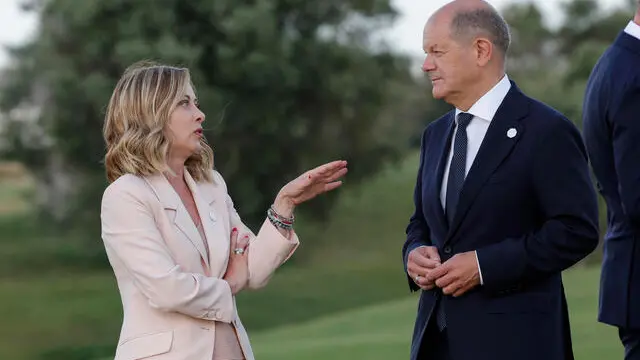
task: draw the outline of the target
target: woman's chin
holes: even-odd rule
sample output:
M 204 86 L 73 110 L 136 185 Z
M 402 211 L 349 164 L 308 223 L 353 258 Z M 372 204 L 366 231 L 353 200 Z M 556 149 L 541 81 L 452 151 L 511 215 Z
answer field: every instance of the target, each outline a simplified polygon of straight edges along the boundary
M 201 152 L 202 151 L 202 147 L 200 143 L 198 141 L 198 143 L 193 145 L 189 150 L 190 157 L 195 155 Z

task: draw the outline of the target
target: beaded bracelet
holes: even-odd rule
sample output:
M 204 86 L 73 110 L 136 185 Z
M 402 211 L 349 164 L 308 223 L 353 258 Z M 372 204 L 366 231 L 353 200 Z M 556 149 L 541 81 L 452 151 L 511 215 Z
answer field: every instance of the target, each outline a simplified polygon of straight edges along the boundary
M 292 229 L 294 221 L 294 217 L 292 216 L 289 218 L 283 216 L 277 213 L 273 208 L 272 205 L 267 211 L 267 216 L 270 221 L 274 226 L 282 228 L 288 230 Z

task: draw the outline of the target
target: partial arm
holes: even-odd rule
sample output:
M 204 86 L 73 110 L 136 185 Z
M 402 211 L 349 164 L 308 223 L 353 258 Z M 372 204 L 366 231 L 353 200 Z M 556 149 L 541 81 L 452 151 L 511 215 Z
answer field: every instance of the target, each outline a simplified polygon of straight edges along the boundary
M 256 236 L 251 231 L 242 221 L 234 206 L 232 199 L 228 194 L 226 185 L 221 175 L 216 172 L 216 179 L 222 186 L 226 194 L 226 203 L 232 227 L 236 227 L 250 233 L 251 235 L 248 258 L 249 274 L 249 280 L 248 287 L 251 289 L 258 289 L 266 285 L 277 268 L 290 258 L 299 245 L 299 240 L 295 231 L 290 231 L 290 238 L 285 237 L 267 218 L 263 223 Z
M 578 262 L 594 250 L 598 242 L 598 210 L 595 192 L 590 179 L 586 152 L 579 132 L 566 118 L 553 124 L 545 136 L 541 136 L 539 145 L 535 151 L 532 179 L 542 213 L 542 224 L 538 231 L 516 238 L 508 238 L 503 241 L 477 250 L 477 255 L 484 281 L 484 286 L 498 290 L 505 290 L 515 287 L 524 282 L 539 279 L 561 272 Z
M 123 183 L 113 185 L 106 190 L 103 198 L 101 211 L 102 237 L 111 263 L 123 266 L 132 278 L 137 289 L 146 296 L 151 306 L 160 310 L 183 313 L 195 318 L 231 322 L 234 316 L 234 302 L 229 284 L 224 280 L 205 276 L 202 274 L 186 272 L 174 261 L 154 221 L 154 217 L 162 214 L 153 214 L 143 197 L 146 192 L 132 187 L 125 187 Z
M 625 93 L 618 109 L 612 117 L 613 141 L 613 148 L 616 172 L 619 182 L 619 192 L 624 212 L 632 226 L 636 229 L 640 229 L 640 112 L 640 85 L 635 85 Z
M 431 246 L 430 237 L 430 231 L 425 219 L 422 209 L 422 188 L 423 172 L 425 152 L 425 143 L 426 135 L 429 129 L 428 127 L 423 133 L 421 143 L 420 158 L 413 198 L 414 198 L 414 212 L 410 218 L 409 223 L 406 229 L 406 240 L 402 248 L 403 264 L 405 272 L 407 274 L 407 268 L 408 256 L 411 251 L 421 246 Z M 409 286 L 412 291 L 417 291 L 420 287 L 407 275 Z

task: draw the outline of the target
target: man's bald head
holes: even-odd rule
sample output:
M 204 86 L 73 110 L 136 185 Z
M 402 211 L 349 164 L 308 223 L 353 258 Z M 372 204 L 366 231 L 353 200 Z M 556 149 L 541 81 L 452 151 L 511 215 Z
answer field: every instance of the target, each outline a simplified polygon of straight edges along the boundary
M 441 99 L 465 111 L 483 94 L 493 87 L 504 75 L 506 64 L 506 55 L 510 42 L 510 36 L 507 24 L 493 7 L 481 0 L 456 0 L 440 8 L 429 20 L 425 26 L 423 34 L 423 49 L 426 55 L 422 69 L 430 78 L 433 86 L 432 93 L 435 98 Z
M 511 39 L 508 25 L 493 6 L 482 0 L 455 0 L 439 9 L 428 22 L 436 22 L 442 25 L 448 25 L 453 39 L 462 43 L 469 42 L 478 37 L 486 37 L 500 52 L 504 57 L 508 51 Z

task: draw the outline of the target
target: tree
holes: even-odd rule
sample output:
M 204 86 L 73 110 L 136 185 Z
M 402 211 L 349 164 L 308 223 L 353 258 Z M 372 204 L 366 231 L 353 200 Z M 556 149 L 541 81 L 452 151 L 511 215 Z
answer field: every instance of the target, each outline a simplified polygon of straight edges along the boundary
M 0 109 L 8 119 L 5 154 L 24 162 L 38 178 L 44 194 L 57 194 L 41 201 L 42 209 L 59 222 L 97 219 L 98 206 L 105 183 L 101 162 L 104 152 L 101 130 L 104 109 L 116 81 L 127 66 L 144 58 L 190 67 L 203 110 L 209 115 L 204 130 L 216 153 L 216 166 L 224 175 L 241 214 L 254 226 L 259 223 L 279 187 L 302 171 L 326 161 L 343 158 L 350 162 L 349 184 L 354 183 L 379 169 L 385 162 L 399 158 L 415 128 L 416 119 L 394 117 L 394 108 L 406 105 L 406 101 L 395 103 L 403 95 L 391 93 L 391 89 L 416 92 L 405 59 L 383 49 L 377 49 L 369 42 L 370 34 L 396 15 L 387 0 L 328 0 L 320 2 L 296 0 L 102 1 L 34 0 L 26 4 L 27 11 L 37 11 L 40 16 L 40 31 L 33 41 L 12 51 L 14 64 L 5 74 L 0 96 Z M 335 196 L 314 200 L 310 208 L 320 217 L 327 212 Z M 382 129 L 396 129 L 392 141 Z M 29 116 L 20 116 L 27 109 Z

